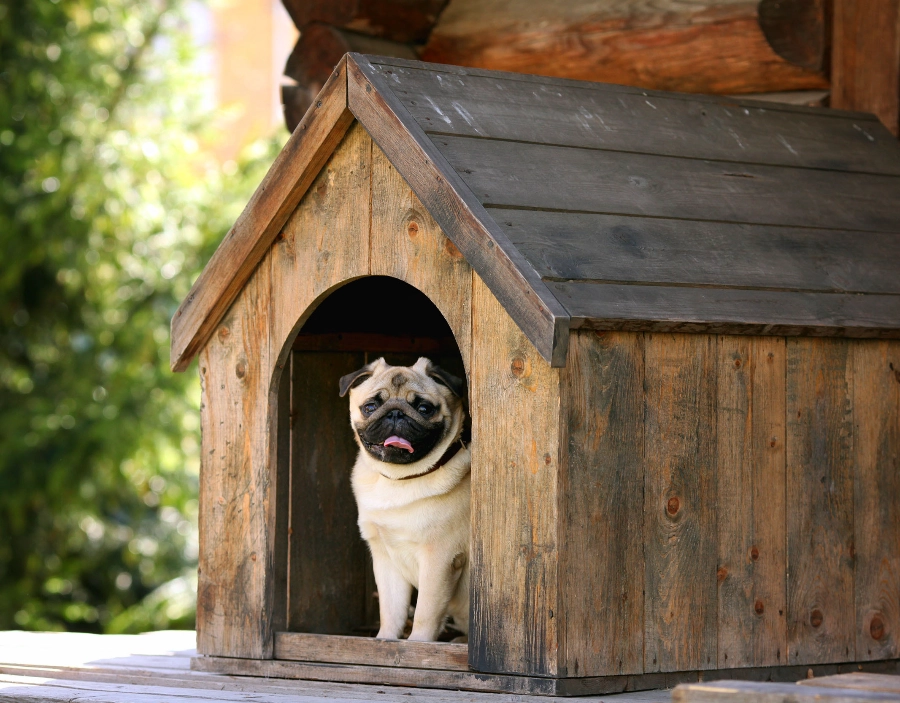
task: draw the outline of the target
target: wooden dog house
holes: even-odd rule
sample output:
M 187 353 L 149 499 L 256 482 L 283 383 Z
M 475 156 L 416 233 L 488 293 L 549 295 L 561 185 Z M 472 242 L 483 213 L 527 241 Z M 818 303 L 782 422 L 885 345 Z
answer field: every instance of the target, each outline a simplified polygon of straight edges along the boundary
M 896 670 L 900 656 L 900 340 L 900 263 L 900 146 L 871 115 L 646 91 L 630 88 L 350 55 L 341 62 L 172 321 L 172 367 L 181 371 L 198 355 L 203 390 L 197 669 L 227 673 L 566 695 L 652 688 L 717 676 L 785 680 L 842 668 Z M 425 353 L 466 374 L 472 422 L 472 606 L 469 645 L 380 642 L 363 636 L 377 612 L 348 482 L 355 449 L 336 379 L 380 353 L 399 363 Z

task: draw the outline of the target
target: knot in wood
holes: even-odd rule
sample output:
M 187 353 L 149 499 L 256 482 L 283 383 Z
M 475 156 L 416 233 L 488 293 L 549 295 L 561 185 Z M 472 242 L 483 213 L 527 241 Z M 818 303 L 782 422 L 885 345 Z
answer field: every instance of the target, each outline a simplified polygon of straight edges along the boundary
M 817 628 L 821 626 L 823 622 L 823 615 L 822 611 L 818 609 L 813 609 L 810 614 L 810 624 L 813 628 Z
M 754 610 L 757 615 L 762 615 L 765 610 L 764 604 L 762 600 L 757 599 L 754 604 Z
M 413 221 L 408 224 L 407 229 L 408 235 L 410 238 L 414 238 L 418 235 L 419 231 L 419 227 L 417 222 Z
M 241 379 L 245 378 L 247 372 L 247 368 L 246 361 L 241 360 L 236 363 L 235 369 L 235 373 L 237 378 Z
M 514 357 L 511 363 L 511 372 L 515 377 L 520 378 L 524 375 L 525 371 L 526 364 L 524 359 L 520 357 Z
M 667 501 L 666 508 L 667 513 L 671 516 L 675 516 L 678 512 L 680 508 L 680 500 L 678 496 L 673 496 Z
M 726 566 L 721 566 L 717 571 L 716 575 L 717 577 L 717 581 L 720 582 L 724 581 L 728 575 L 728 570 Z
M 742 364 L 742 360 L 740 358 L 736 358 L 738 359 L 735 359 L 734 364 L 735 368 L 741 368 Z
M 462 259 L 463 257 L 461 252 L 456 246 L 449 238 L 445 238 L 444 243 L 444 250 L 447 255 L 454 259 Z
M 752 546 L 750 552 L 750 556 L 753 561 L 757 561 L 759 557 L 759 550 L 757 546 Z
M 869 631 L 872 638 L 877 641 L 882 639 L 885 633 L 885 629 L 883 620 L 880 615 L 874 615 L 870 623 Z
M 219 341 L 224 343 L 230 335 L 230 331 L 227 326 L 223 326 L 219 328 L 217 335 Z

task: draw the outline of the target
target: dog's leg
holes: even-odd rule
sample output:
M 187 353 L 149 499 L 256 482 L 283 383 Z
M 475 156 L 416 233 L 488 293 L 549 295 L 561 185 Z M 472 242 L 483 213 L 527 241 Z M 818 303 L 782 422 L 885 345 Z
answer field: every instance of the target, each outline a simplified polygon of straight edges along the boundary
M 394 565 L 381 545 L 376 541 L 371 541 L 370 545 L 373 562 L 373 568 L 379 599 L 380 628 L 375 638 L 380 639 L 398 639 L 402 633 L 406 624 L 412 591 L 412 587 Z
M 413 627 L 409 639 L 420 641 L 435 641 L 440 633 L 447 613 L 447 607 L 458 583 L 462 566 L 458 559 L 448 558 L 446 553 L 433 554 L 424 549 L 424 554 L 420 556 L 419 567 L 419 590 Z

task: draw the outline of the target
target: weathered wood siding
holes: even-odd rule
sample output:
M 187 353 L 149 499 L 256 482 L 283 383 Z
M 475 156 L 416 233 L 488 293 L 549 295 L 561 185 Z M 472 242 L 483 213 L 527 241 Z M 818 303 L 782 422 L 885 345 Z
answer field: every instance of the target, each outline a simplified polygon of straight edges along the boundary
M 548 513 L 562 505 L 560 595 L 565 648 L 558 656 L 570 675 L 592 676 L 900 658 L 900 342 L 595 332 L 584 329 L 574 334 L 562 382 L 568 464 L 562 469 L 565 495 L 548 498 Z
M 366 603 L 342 603 L 345 593 L 358 590 L 365 573 L 362 542 L 350 546 L 351 554 L 316 555 L 285 538 L 289 529 L 298 534 L 313 528 L 318 518 L 348 522 L 343 542 L 349 544 L 355 532 L 355 517 L 336 507 L 339 494 L 346 504 L 347 488 L 335 475 L 325 475 L 320 453 L 311 457 L 304 441 L 304 420 L 299 395 L 290 400 L 278 383 L 293 378 L 319 386 L 296 389 L 323 399 L 320 409 L 335 423 L 345 423 L 346 401 L 323 385 L 328 381 L 300 364 L 328 364 L 335 379 L 356 362 L 347 355 L 294 355 L 294 374 L 283 371 L 292 362 L 290 342 L 320 300 L 340 284 L 367 275 L 391 275 L 422 289 L 441 311 L 453 331 L 465 361 L 470 355 L 472 271 L 361 126 L 353 124 L 215 331 L 201 355 L 203 452 L 201 471 L 201 544 L 198 607 L 198 652 L 231 657 L 271 658 L 275 630 L 287 626 L 313 630 L 332 629 L 357 619 Z M 283 470 L 288 446 L 298 477 L 309 479 L 305 495 L 295 490 L 291 502 L 291 525 L 287 521 L 288 475 Z M 328 562 L 337 569 L 336 579 L 319 579 L 318 591 L 310 585 Z M 354 453 L 336 444 L 333 448 L 349 472 Z M 284 583 L 288 564 L 297 575 L 288 594 Z M 289 399 L 293 423 L 288 441 L 284 412 Z M 377 196 L 373 198 L 373 180 L 377 181 Z

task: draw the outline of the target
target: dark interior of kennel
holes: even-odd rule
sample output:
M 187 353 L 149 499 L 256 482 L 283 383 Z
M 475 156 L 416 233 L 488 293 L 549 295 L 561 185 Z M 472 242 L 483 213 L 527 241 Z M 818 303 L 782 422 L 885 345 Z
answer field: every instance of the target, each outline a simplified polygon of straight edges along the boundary
M 287 510 L 286 520 L 278 520 L 288 531 L 286 569 L 286 631 L 326 634 L 375 634 L 378 626 L 378 609 L 369 554 L 357 528 L 357 512 L 350 485 L 351 470 L 358 451 L 349 422 L 348 397 L 339 397 L 338 378 L 382 356 L 392 365 L 410 365 L 423 355 L 457 376 L 465 378 L 464 364 L 452 332 L 438 309 L 422 292 L 402 281 L 381 275 L 358 279 L 342 287 L 323 300 L 298 333 L 282 378 L 282 413 L 289 408 L 289 417 L 278 423 L 288 440 L 279 442 L 279 463 L 287 463 L 289 498 L 277 502 Z

